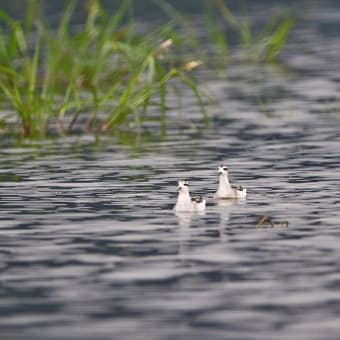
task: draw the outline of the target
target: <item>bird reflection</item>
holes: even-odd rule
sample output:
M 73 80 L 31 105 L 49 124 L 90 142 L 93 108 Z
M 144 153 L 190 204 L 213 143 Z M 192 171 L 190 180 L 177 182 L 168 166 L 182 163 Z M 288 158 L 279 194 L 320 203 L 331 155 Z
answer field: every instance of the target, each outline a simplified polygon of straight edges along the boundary
M 178 220 L 178 224 L 181 226 L 185 227 L 189 227 L 192 225 L 193 221 L 197 220 L 201 217 L 205 216 L 205 211 L 199 212 L 195 211 L 191 212 L 182 212 L 177 211 L 175 214 Z
M 207 210 L 207 214 L 205 211 L 201 212 L 193 211 L 176 211 L 174 212 L 180 227 L 180 247 L 182 255 L 186 251 L 191 240 L 198 238 L 201 242 L 207 234 L 212 235 L 212 230 L 216 231 L 221 242 L 225 242 L 226 236 L 226 229 L 228 226 L 233 210 L 233 205 L 245 204 L 244 200 L 234 199 L 220 199 L 214 201 L 214 205 L 211 205 Z M 203 218 L 207 215 L 207 218 Z
M 220 200 L 215 200 L 215 202 L 216 206 L 224 208 L 222 207 L 228 207 L 228 208 L 233 206 L 238 203 L 243 202 L 237 199 L 218 199 Z
M 222 200 L 215 200 L 215 204 L 217 208 L 217 210 L 219 214 L 219 226 L 220 240 L 224 240 L 225 238 L 225 227 L 227 226 L 230 219 L 231 213 L 231 209 L 236 203 L 237 205 L 238 200 L 234 199 L 224 199 Z

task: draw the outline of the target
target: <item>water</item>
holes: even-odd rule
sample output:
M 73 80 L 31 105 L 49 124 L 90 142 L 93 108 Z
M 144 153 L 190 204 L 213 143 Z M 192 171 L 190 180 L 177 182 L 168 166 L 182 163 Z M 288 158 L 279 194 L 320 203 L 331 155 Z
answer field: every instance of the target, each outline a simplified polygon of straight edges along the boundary
M 229 67 L 227 81 L 221 72 L 204 79 L 219 104 L 211 108 L 215 118 L 210 127 L 202 128 L 197 107 L 188 100 L 181 112 L 170 112 L 167 138 L 159 143 L 142 139 L 133 146 L 119 144 L 115 139 L 105 137 L 98 143 L 92 136 L 68 137 L 56 141 L 32 142 L 26 147 L 4 146 L 0 152 L 0 266 L 1 280 L 0 329 L 2 339 L 195 339 L 339 339 L 340 289 L 339 168 L 339 63 L 336 57 L 339 41 L 333 30 L 325 32 L 322 28 L 336 25 L 337 15 L 327 8 L 318 12 L 318 27 L 314 22 L 316 14 L 312 10 L 285 50 L 286 69 L 271 65 L 246 65 L 235 62 Z M 172 210 L 176 195 L 176 181 L 181 178 L 190 178 L 192 192 L 205 195 L 209 204 L 205 215 L 175 215 Z M 217 165 L 225 163 L 231 168 L 231 180 L 248 188 L 249 198 L 245 201 L 215 203 L 211 197 L 217 186 Z M 258 224 L 266 215 L 273 222 Z M 157 134 L 157 126 L 148 129 Z

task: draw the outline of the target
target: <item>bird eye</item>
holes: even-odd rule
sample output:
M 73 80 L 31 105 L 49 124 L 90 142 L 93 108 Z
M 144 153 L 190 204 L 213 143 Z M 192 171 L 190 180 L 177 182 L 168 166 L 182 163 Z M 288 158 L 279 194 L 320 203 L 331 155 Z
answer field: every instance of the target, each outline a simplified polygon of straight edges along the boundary
M 223 168 L 224 171 L 228 171 L 228 168 L 226 167 Z
M 184 183 L 183 185 L 188 186 L 188 183 Z

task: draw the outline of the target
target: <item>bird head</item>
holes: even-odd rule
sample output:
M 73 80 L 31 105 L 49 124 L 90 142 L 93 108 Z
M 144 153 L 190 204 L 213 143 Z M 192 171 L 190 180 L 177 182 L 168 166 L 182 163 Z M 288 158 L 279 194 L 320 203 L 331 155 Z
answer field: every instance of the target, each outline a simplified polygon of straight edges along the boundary
M 223 176 L 228 176 L 228 171 L 229 171 L 228 167 L 224 165 L 220 165 L 218 168 L 218 176 L 225 175 Z
M 178 182 L 178 191 L 188 191 L 189 189 L 189 184 L 187 180 L 181 180 L 179 181 Z

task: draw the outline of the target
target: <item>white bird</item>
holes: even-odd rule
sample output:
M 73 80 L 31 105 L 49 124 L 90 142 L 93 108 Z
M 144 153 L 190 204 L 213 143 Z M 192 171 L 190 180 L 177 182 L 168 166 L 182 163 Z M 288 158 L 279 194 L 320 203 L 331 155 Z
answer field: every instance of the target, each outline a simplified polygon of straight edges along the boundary
M 230 184 L 228 176 L 228 167 L 224 165 L 220 165 L 218 169 L 219 183 L 218 189 L 214 195 L 215 200 L 216 199 L 231 199 L 246 198 L 246 195 L 247 189 L 242 187 L 243 186 L 234 186 Z
M 190 197 L 189 189 L 189 185 L 188 181 L 184 180 L 185 181 L 178 181 L 178 195 L 177 199 L 176 204 L 173 209 L 177 212 L 201 212 L 205 211 L 206 204 L 206 200 L 201 196 Z

